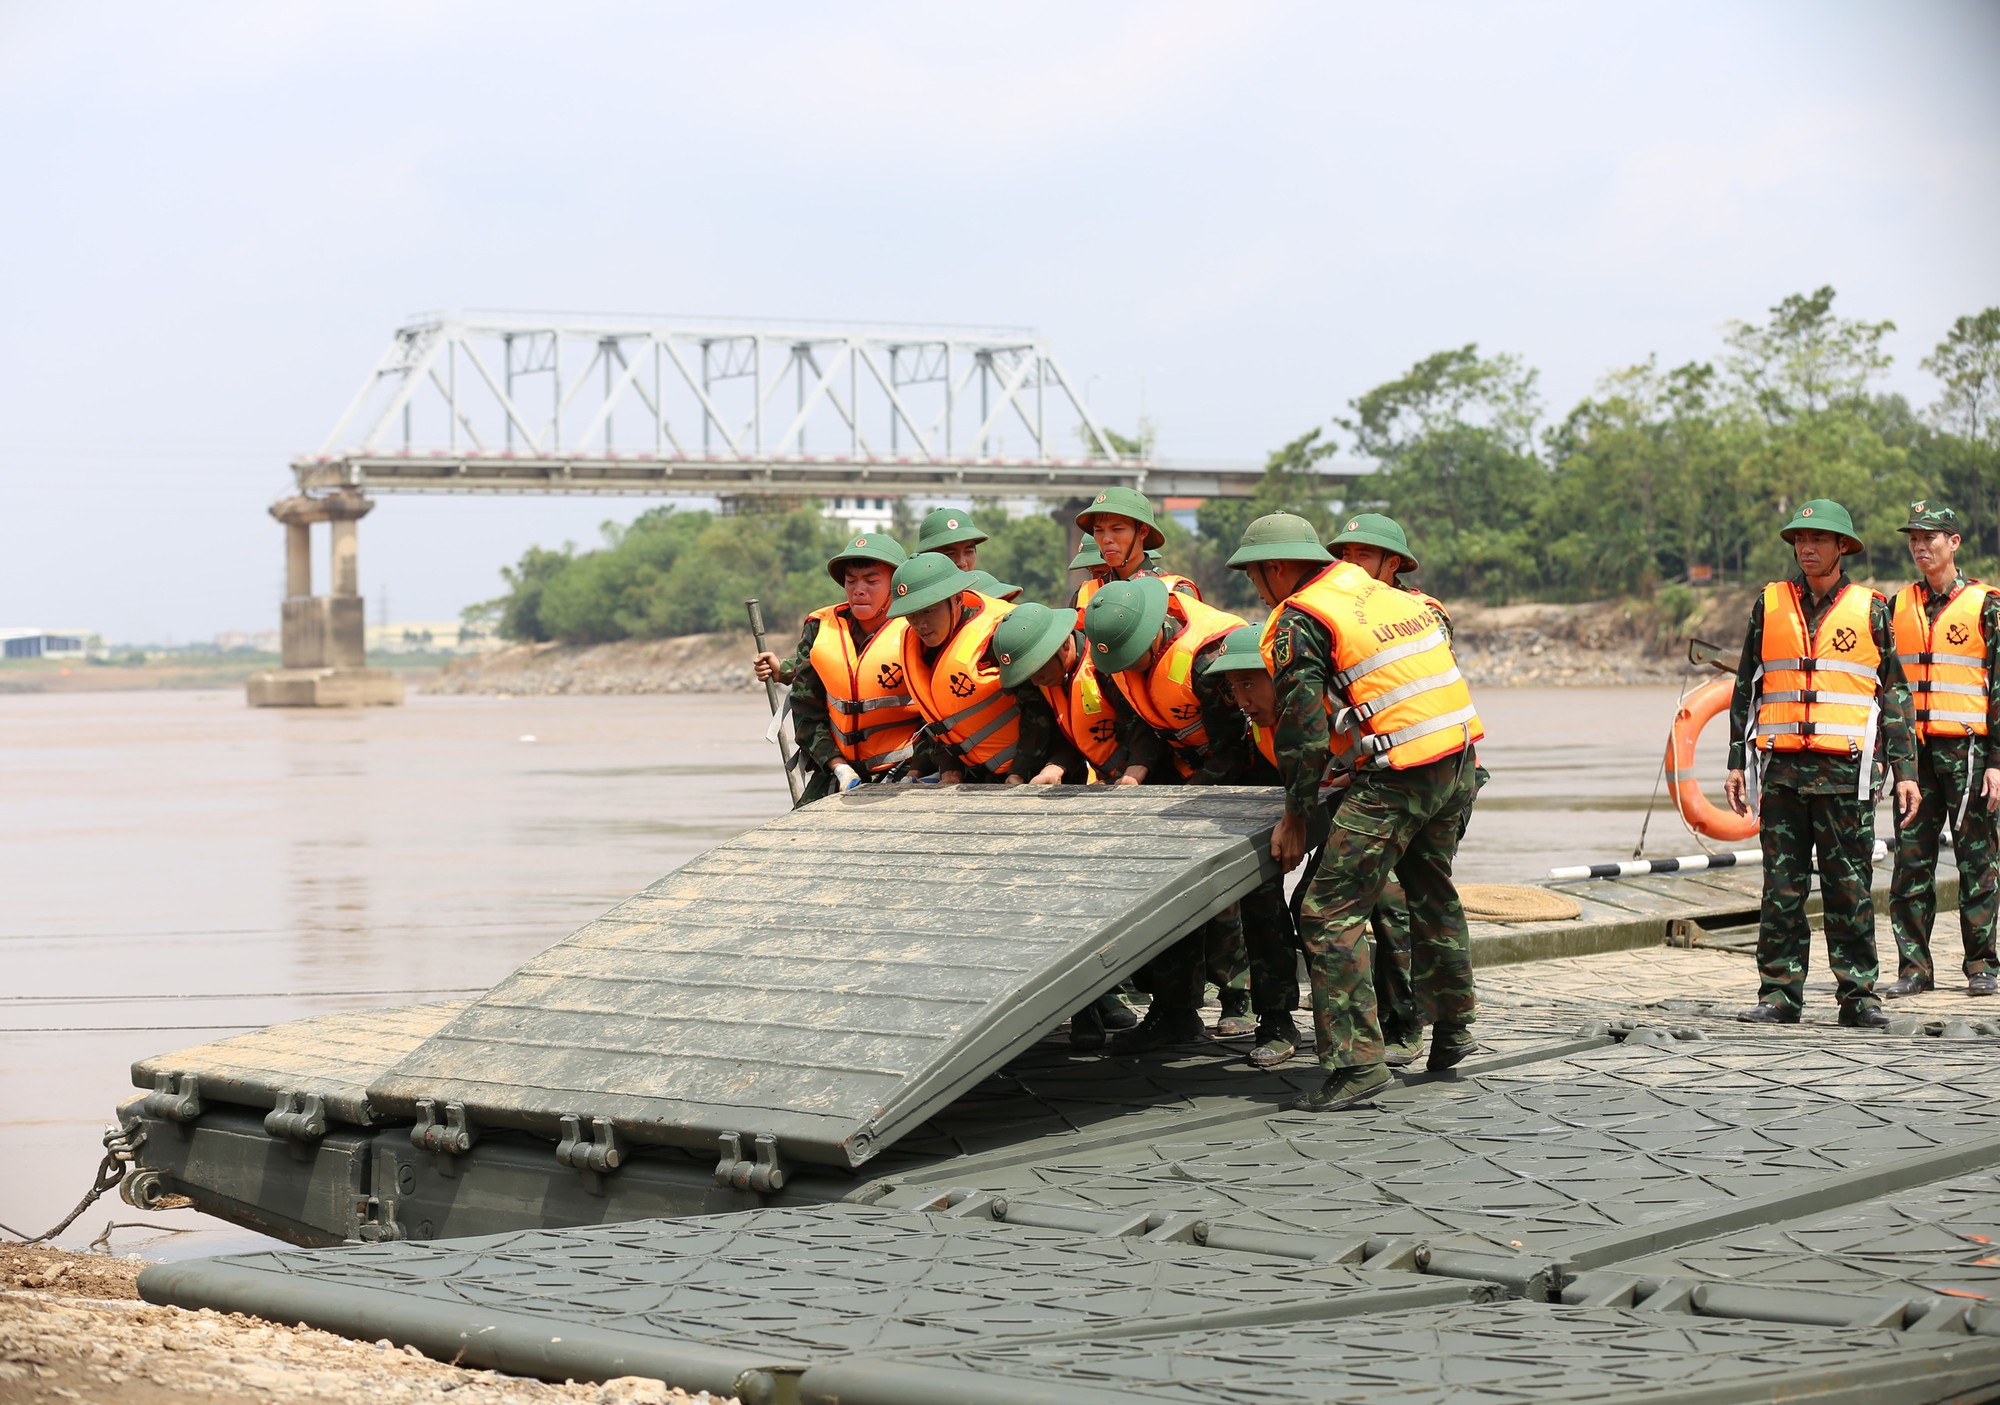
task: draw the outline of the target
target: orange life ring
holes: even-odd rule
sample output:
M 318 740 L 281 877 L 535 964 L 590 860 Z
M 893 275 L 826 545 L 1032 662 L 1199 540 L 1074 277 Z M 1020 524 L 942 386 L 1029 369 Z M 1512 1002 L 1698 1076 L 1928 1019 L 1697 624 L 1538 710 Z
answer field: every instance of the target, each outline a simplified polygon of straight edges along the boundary
M 1740 816 L 1713 803 L 1702 791 L 1695 767 L 1696 744 L 1707 722 L 1728 710 L 1734 689 L 1734 678 L 1716 677 L 1691 693 L 1676 714 L 1667 748 L 1665 766 L 1673 802 L 1685 823 L 1696 833 L 1720 841 L 1739 841 L 1757 835 L 1759 823 L 1755 815 Z

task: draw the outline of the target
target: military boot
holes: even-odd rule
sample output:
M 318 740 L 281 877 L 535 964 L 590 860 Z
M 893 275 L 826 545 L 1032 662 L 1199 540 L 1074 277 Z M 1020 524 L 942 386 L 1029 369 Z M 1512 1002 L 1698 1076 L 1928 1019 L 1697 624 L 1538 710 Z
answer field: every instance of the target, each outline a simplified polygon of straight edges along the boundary
M 1124 1003 L 1117 991 L 1109 991 L 1098 997 L 1095 1006 L 1105 1029 L 1112 1032 L 1127 1030 L 1137 1025 L 1139 1017 Z
M 1263 1014 L 1258 1021 L 1255 1032 L 1255 1044 L 1247 1057 L 1251 1064 L 1259 1068 L 1274 1068 L 1293 1058 L 1303 1039 L 1290 1011 Z
M 1430 1052 L 1426 1067 L 1429 1072 L 1440 1073 L 1451 1069 L 1480 1049 L 1469 1028 L 1441 1026 L 1433 1028 Z
M 1968 977 L 1968 994 L 1974 996 L 1993 995 L 2000 992 L 2000 980 L 1993 971 L 1988 970 L 1974 973 Z
M 1898 998 L 1930 991 L 1934 989 L 1934 982 L 1915 971 L 1879 988 L 1878 994 L 1888 998 Z
M 1205 1042 L 1207 1036 L 1200 1011 L 1186 1009 L 1164 1010 L 1157 1003 L 1149 1007 L 1145 1015 L 1134 1028 L 1122 1032 L 1111 1038 L 1108 1051 L 1114 1055 L 1128 1055 Z
M 1094 1051 L 1102 1048 L 1106 1042 L 1106 1026 L 1098 1005 L 1094 1002 L 1074 1012 L 1070 1021 L 1068 1038 L 1071 1048 L 1081 1051 Z
M 1376 1063 L 1335 1069 L 1320 1088 L 1296 1099 L 1287 1106 L 1291 1110 L 1314 1112 L 1337 1111 L 1371 1104 L 1378 1095 L 1396 1086 L 1397 1081 L 1385 1064 Z
M 1250 996 L 1248 991 L 1224 988 L 1219 992 L 1220 1014 L 1214 1027 L 1214 1036 L 1219 1039 L 1229 1039 L 1251 1034 L 1257 1026 L 1250 1013 Z
M 1385 1040 L 1385 1062 L 1393 1069 L 1403 1068 L 1413 1063 L 1424 1043 L 1424 1036 L 1421 1027 L 1416 1032 L 1401 1040 Z

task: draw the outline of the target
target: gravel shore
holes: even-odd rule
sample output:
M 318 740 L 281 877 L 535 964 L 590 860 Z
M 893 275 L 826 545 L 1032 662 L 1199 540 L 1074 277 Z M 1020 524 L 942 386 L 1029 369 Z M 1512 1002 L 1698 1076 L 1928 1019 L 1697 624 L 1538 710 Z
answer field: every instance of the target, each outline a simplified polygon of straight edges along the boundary
M 725 1398 L 679 1391 L 651 1378 L 624 1377 L 601 1384 L 553 1384 L 437 1362 L 387 1342 L 361 1343 L 302 1326 L 287 1326 L 248 1316 L 154 1306 L 137 1299 L 140 1260 L 0 1243 L 0 1399 L 11 1405 L 50 1405 L 117 1400 L 132 1405 L 236 1405 L 240 1402 L 381 1402 L 388 1405 L 735 1405 Z

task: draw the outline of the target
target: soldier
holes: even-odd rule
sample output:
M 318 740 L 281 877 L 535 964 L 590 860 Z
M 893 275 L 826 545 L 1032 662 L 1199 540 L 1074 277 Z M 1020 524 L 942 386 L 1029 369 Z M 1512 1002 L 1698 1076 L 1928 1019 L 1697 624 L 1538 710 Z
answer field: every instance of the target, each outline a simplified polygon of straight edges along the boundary
M 829 574 L 846 592 L 846 601 L 811 612 L 803 622 L 800 644 L 792 662 L 791 711 L 798 752 L 815 769 L 801 796 L 801 803 L 909 768 L 921 717 L 907 686 L 901 662 L 905 625 L 889 616 L 892 574 L 906 559 L 900 544 L 885 536 L 863 532 L 826 563 Z M 760 665 L 776 656 L 763 653 Z
M 1401 574 L 1418 570 L 1419 562 L 1411 552 L 1404 529 L 1395 519 L 1382 514 L 1362 513 L 1347 520 L 1342 530 L 1325 543 L 1337 559 L 1357 565 L 1372 578 L 1410 594 L 1433 610 L 1450 635 L 1449 615 L 1438 600 L 1400 580 Z
M 1085 630 L 1094 669 L 1118 692 L 1119 741 L 1127 750 L 1127 761 L 1116 783 L 1254 784 L 1259 760 L 1222 679 L 1208 677 L 1201 667 L 1220 650 L 1222 637 L 1244 621 L 1171 589 L 1158 577 L 1138 575 L 1106 584 L 1086 607 Z M 1203 971 L 1217 985 L 1222 1008 L 1216 1034 L 1226 1039 L 1252 1033 L 1249 962 L 1240 916 L 1233 907 L 1150 963 L 1142 981 L 1152 990 L 1154 1001 L 1141 1025 L 1113 1043 L 1113 1052 L 1137 1052 L 1200 1038 Z
M 1232 561 L 1276 607 L 1262 634 L 1261 649 L 1275 681 L 1277 708 L 1275 750 L 1286 791 L 1286 811 L 1272 837 L 1272 854 L 1287 873 L 1302 861 L 1321 782 L 1334 758 L 1336 732 L 1345 733 L 1354 756 L 1354 780 L 1332 816 L 1320 863 L 1300 906 L 1299 937 L 1309 964 L 1318 1057 L 1328 1076 L 1322 1086 L 1291 1105 L 1300 1111 L 1329 1111 L 1363 1105 L 1391 1085 L 1367 927 L 1393 872 L 1408 895 L 1415 992 L 1435 1024 L 1428 1066 L 1435 1073 L 1454 1067 L 1477 1048 L 1470 1032 L 1477 1011 L 1466 925 L 1450 873 L 1466 815 L 1477 792 L 1471 750 L 1484 731 L 1439 622 L 1424 605 L 1345 562 L 1322 566 L 1304 547 L 1318 543 L 1303 519 L 1276 514 L 1253 521 Z
M 970 572 L 973 579 L 972 589 L 988 598 L 1010 603 L 1016 601 L 1023 591 L 1023 587 L 1001 582 L 989 572 L 982 570 L 974 570 Z
M 1085 534 L 1068 567 L 1070 571 L 1085 570 L 1089 572 L 1088 578 L 1072 590 L 1066 606 L 1076 611 L 1076 628 L 1081 629 L 1083 611 L 1088 599 L 1086 588 L 1092 593 L 1109 579 L 1115 578 L 1092 537 Z
M 891 582 L 890 616 L 908 621 L 901 658 L 910 693 L 926 722 L 918 760 L 934 760 L 943 783 L 1001 781 L 1010 771 L 1018 740 L 1020 707 L 1003 685 L 989 646 L 995 629 L 1013 607 L 975 592 L 972 574 L 958 568 L 941 552 L 914 555 L 897 568 Z
M 1877 968 L 1872 902 L 1873 774 L 1880 739 L 1894 778 L 1898 817 L 1905 822 L 1921 803 L 1915 777 L 1909 696 L 1894 648 L 1890 606 L 1877 592 L 1850 583 L 1841 558 L 1864 550 L 1846 509 L 1829 499 L 1806 501 L 1780 534 L 1793 548 L 1800 575 L 1768 585 L 1751 613 L 1731 708 L 1731 741 L 1726 796 L 1736 814 L 1748 815 L 1746 760 L 1761 762 L 1762 912 L 1758 937 L 1759 1001 L 1737 1017 L 1751 1023 L 1798 1023 L 1811 950 L 1805 906 L 1817 850 L 1828 961 L 1836 976 L 1840 1024 L 1851 1027 L 1881 1027 L 1888 1022 L 1874 990 Z
M 1022 706 L 1020 741 L 1010 783 L 1058 784 L 1116 780 L 1123 769 L 1126 753 L 1118 738 L 1118 713 L 1113 693 L 1100 683 L 1081 633 L 1072 629 L 1070 612 L 1031 602 L 1017 606 L 996 630 L 992 647 L 1000 666 L 1002 684 L 1014 691 Z
M 1095 573 L 1079 587 L 1076 598 L 1079 628 L 1083 625 L 1083 613 L 1097 590 L 1110 581 L 1152 577 L 1165 581 L 1171 590 L 1200 600 L 1200 589 L 1188 578 L 1159 570 L 1154 561 L 1165 538 L 1155 518 L 1150 501 L 1135 489 L 1116 487 L 1101 491 L 1075 519 L 1076 525 L 1090 534 L 1102 560 L 1105 573 L 1101 580 Z
M 1895 650 L 1912 692 L 1920 805 L 1913 819 L 1899 830 L 1891 889 L 1891 922 L 1898 949 L 1899 979 L 1881 988 L 1883 996 L 1898 997 L 1935 988 L 1929 943 L 1936 910 L 1934 879 L 1941 828 L 1950 823 L 1960 880 L 1960 926 L 1970 995 L 1996 993 L 1995 913 L 2000 913 L 2000 865 L 1995 810 L 2000 807 L 2000 696 L 1991 685 L 2000 664 L 2000 590 L 1966 579 L 1954 561 L 1961 539 L 1959 515 L 1950 507 L 1917 501 L 1903 529 L 1921 579 L 1897 593 L 1892 610 Z
M 940 508 L 928 514 L 921 525 L 914 554 L 937 553 L 944 555 L 963 571 L 977 571 L 977 547 L 990 539 L 974 525 L 968 512 L 955 508 Z

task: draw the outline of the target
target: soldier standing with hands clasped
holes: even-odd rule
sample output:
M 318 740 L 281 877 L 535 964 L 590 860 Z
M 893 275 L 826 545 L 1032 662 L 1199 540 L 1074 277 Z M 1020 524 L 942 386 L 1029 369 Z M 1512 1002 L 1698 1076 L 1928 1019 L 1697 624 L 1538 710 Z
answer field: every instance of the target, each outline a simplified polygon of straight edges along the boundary
M 1890 998 L 1934 989 L 1930 941 L 1936 910 L 1935 875 L 1941 829 L 1950 823 L 1960 878 L 1960 924 L 1969 994 L 1996 994 L 1996 915 L 2000 915 L 2000 862 L 1996 862 L 1996 809 L 2000 809 L 2000 699 L 1991 686 L 2000 656 L 2000 591 L 1965 578 L 1954 561 L 1961 539 L 1959 515 L 1949 507 L 1919 500 L 1902 530 L 1922 579 L 1899 591 L 1893 605 L 1895 649 L 1912 691 L 1916 738 L 1916 776 L 1921 798 L 1916 814 L 1899 832 L 1891 890 L 1891 920 L 1898 951 L 1899 979 L 1881 989 Z
M 1760 797 L 1763 899 L 1757 949 L 1760 1001 L 1737 1017 L 1751 1023 L 1798 1023 L 1811 947 L 1805 905 L 1817 852 L 1829 962 L 1835 974 L 1842 1026 L 1879 1028 L 1888 1022 L 1873 987 L 1878 973 L 1872 904 L 1873 772 L 1879 738 L 1895 781 L 1896 817 L 1906 823 L 1919 807 L 1908 692 L 1895 652 L 1889 603 L 1875 591 L 1850 583 L 1841 558 L 1864 550 L 1848 512 L 1837 502 L 1820 498 L 1803 504 L 1780 534 L 1793 548 L 1800 574 L 1767 586 L 1751 614 L 1730 713 L 1731 743 L 1726 795 L 1736 814 L 1749 814 L 1747 762 L 1761 763 Z

